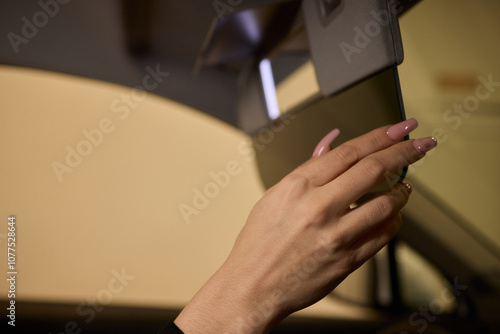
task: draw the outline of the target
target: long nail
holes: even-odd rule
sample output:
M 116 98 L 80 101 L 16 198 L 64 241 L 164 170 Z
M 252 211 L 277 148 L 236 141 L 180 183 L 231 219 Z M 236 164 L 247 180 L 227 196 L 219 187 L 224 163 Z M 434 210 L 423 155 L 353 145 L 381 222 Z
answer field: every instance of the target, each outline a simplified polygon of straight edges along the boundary
M 315 149 L 313 155 L 313 157 L 318 157 L 330 151 L 331 149 L 330 145 L 333 141 L 339 134 L 341 132 L 337 129 L 334 129 L 324 137 L 323 138 L 318 144 Z
M 387 135 L 389 136 L 391 140 L 395 141 L 399 141 L 401 140 L 412 131 L 416 129 L 418 127 L 418 123 L 416 119 L 412 118 L 410 119 L 409 119 L 394 125 L 387 130 Z
M 430 150 L 437 146 L 437 140 L 433 137 L 425 137 L 427 138 L 423 138 L 417 139 L 412 141 L 412 144 L 419 154 L 423 155 Z

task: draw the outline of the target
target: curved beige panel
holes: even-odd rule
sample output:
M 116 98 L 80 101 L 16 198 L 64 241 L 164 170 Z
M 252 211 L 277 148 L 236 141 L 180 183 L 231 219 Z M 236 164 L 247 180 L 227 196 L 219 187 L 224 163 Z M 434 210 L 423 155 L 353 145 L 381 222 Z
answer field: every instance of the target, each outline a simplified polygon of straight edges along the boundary
M 74 311 L 83 316 L 91 302 L 154 307 L 182 307 L 225 259 L 252 206 L 264 194 L 253 160 L 248 137 L 238 130 L 188 107 L 150 94 L 140 99 L 128 88 L 96 81 L 43 71 L 0 66 L 0 98 L 2 102 L 0 144 L 1 163 L 0 197 L 5 200 L 0 209 L 0 216 L 5 221 L 0 231 L 4 246 L 8 215 L 16 214 L 17 240 L 18 300 L 74 303 L 84 306 Z M 301 313 L 306 315 L 367 319 L 378 315 L 372 311 L 328 298 Z M 7 257 L 1 256 L 0 266 L 5 269 Z M 6 280 L 0 283 L 1 291 L 7 291 Z

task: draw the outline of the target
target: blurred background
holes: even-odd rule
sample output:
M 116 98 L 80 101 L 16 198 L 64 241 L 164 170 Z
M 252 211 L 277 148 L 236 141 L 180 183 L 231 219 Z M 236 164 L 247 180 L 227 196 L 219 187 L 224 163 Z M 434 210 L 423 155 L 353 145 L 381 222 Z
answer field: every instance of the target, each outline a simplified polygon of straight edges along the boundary
M 6 268 L 7 216 L 16 215 L 17 302 L 21 304 L 17 317 L 18 324 L 31 323 L 59 333 L 72 320 L 85 332 L 95 332 L 124 321 L 124 316 L 132 308 L 144 331 L 154 333 L 181 308 L 224 261 L 251 208 L 264 192 L 252 147 L 254 139 L 236 126 L 231 111 L 237 103 L 237 78 L 209 68 L 200 79 L 185 80 L 197 58 L 188 58 L 183 39 L 192 37 L 189 30 L 174 30 L 177 22 L 195 20 L 205 9 L 215 18 L 219 14 L 213 4 L 191 8 L 181 17 L 167 17 L 173 30 L 165 31 L 151 27 L 155 38 L 177 42 L 180 47 L 161 51 L 163 58 L 138 57 L 135 73 L 120 73 L 129 60 L 121 47 L 112 48 L 103 38 L 125 45 L 118 0 L 95 4 L 92 9 L 76 0 L 63 5 L 30 39 L 22 35 L 23 16 L 30 19 L 42 7 L 32 2 L 0 5 L 2 40 L 0 55 L 0 125 L 0 196 L 1 200 L 0 268 Z M 500 239 L 500 179 L 496 173 L 500 158 L 500 44 L 496 33 L 500 30 L 500 1 L 422 0 L 399 18 L 406 60 L 398 67 L 407 116 L 417 118 L 420 125 L 411 137 L 436 136 L 440 146 L 408 171 L 408 180 L 414 183 L 416 193 L 405 212 L 409 221 L 435 237 L 413 247 L 410 235 L 419 236 L 417 229 L 404 231 L 396 254 L 404 312 L 389 313 L 383 294 L 380 272 L 388 264 L 382 254 L 374 272 L 365 267 L 336 293 L 295 316 L 299 325 L 334 324 L 346 332 L 373 330 L 382 333 L 410 332 L 424 328 L 428 333 L 495 331 L 481 322 L 493 317 L 459 299 L 452 282 L 468 282 L 469 291 L 479 291 L 468 271 L 488 273 L 498 270 Z M 312 64 L 306 61 L 276 87 L 281 107 L 297 104 L 297 89 L 304 99 L 319 92 Z M 116 83 L 52 71 L 43 61 L 54 57 L 62 61 L 78 54 L 87 59 L 80 71 L 95 62 L 94 71 Z M 448 321 L 411 315 L 424 304 L 433 316 L 448 315 L 463 327 L 455 331 L 448 328 Z M 457 274 L 449 268 L 440 268 L 439 249 L 455 250 L 462 262 L 447 261 Z M 69 31 L 58 40 L 66 46 L 53 55 L 50 33 L 67 25 Z M 495 296 L 499 272 L 481 282 L 486 295 Z M 6 279 L 0 282 L 1 298 L 5 303 L 8 287 Z M 183 90 L 204 90 L 192 102 Z M 165 9 L 176 4 L 166 1 L 155 4 Z M 443 300 L 443 290 L 458 297 Z M 225 82 L 211 88 L 209 82 Z M 132 88 L 138 86 L 146 87 L 146 92 Z M 204 40 L 196 40 L 199 50 Z M 201 111 L 196 105 L 209 106 Z M 85 37 L 86 43 L 75 43 Z

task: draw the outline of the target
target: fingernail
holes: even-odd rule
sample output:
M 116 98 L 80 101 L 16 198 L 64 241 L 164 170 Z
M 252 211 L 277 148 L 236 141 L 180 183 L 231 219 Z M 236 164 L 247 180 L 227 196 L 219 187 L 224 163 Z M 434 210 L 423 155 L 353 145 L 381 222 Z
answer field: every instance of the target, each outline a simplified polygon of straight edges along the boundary
M 318 144 L 315 149 L 313 155 L 313 157 L 318 157 L 330 151 L 331 149 L 330 145 L 333 141 L 339 134 L 341 132 L 337 129 L 334 129 L 324 137 L 323 138 Z
M 411 194 L 413 190 L 413 186 L 410 183 L 406 182 L 402 182 L 402 186 L 403 185 L 406 187 L 408 194 Z
M 425 137 L 427 138 L 423 138 L 417 139 L 412 141 L 412 144 L 417 151 L 419 153 L 423 155 L 430 150 L 437 146 L 437 140 L 433 137 Z
M 391 140 L 395 141 L 399 141 L 401 140 L 412 131 L 418 127 L 418 123 L 416 119 L 412 118 L 410 119 L 409 119 L 394 125 L 387 130 L 387 134 L 390 138 Z

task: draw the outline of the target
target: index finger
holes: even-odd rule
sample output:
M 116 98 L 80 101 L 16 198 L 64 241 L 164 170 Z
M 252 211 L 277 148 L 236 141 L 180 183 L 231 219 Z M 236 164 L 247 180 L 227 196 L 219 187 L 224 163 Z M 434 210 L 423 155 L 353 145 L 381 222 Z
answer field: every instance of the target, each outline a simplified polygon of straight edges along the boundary
M 369 155 L 387 148 L 399 142 L 412 131 L 417 128 L 418 122 L 413 118 L 401 122 L 394 125 L 383 126 L 361 136 L 348 141 L 340 145 L 331 151 L 320 157 L 312 159 L 297 168 L 296 172 L 306 176 L 309 181 L 315 186 L 322 186 L 330 182 L 346 171 L 351 167 L 364 158 Z

